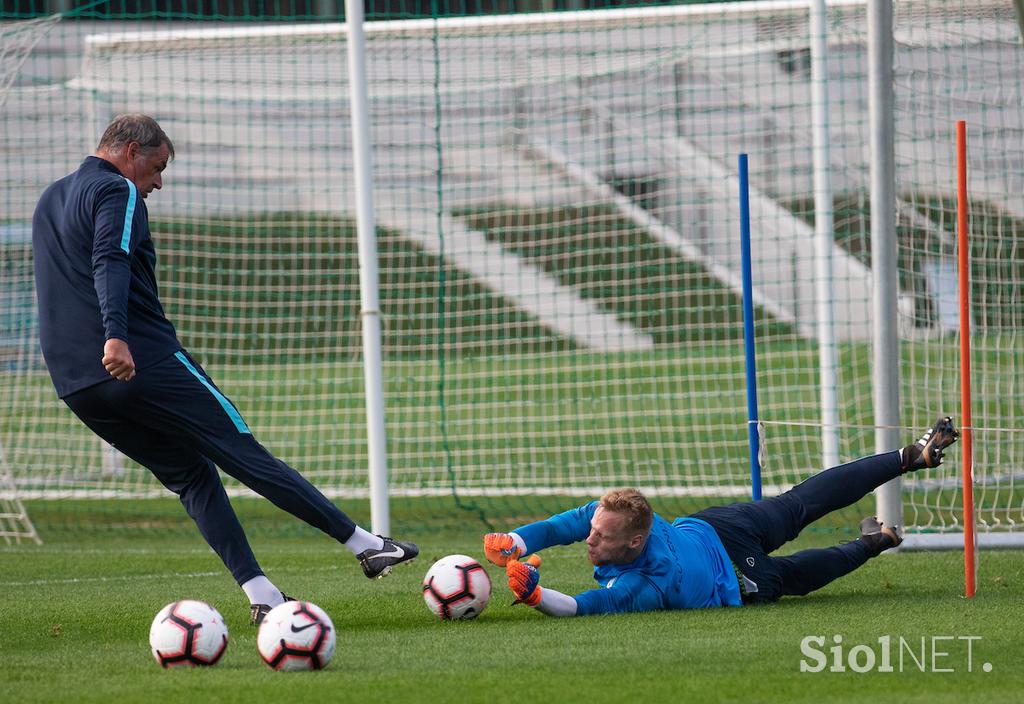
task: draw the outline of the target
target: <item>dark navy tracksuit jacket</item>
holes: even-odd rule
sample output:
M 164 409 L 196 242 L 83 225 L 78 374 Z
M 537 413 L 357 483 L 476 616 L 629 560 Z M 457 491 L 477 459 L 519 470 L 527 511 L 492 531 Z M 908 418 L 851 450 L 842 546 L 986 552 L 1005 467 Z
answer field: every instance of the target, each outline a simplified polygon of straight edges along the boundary
M 147 209 L 134 184 L 122 176 L 114 165 L 98 157 L 88 157 L 77 171 L 49 186 L 40 200 L 33 221 L 33 242 L 42 352 L 60 398 L 111 378 L 101 363 L 104 342 L 111 337 L 127 341 L 138 370 L 144 369 L 176 353 L 181 347 L 172 324 L 166 318 L 159 299 L 155 273 L 156 255 L 149 231 Z
M 125 454 L 148 468 L 166 486 L 177 494 L 203 534 L 240 583 L 262 574 L 224 491 L 214 464 L 279 506 L 344 543 L 354 531 L 354 523 L 293 469 L 273 456 L 254 439 L 242 416 L 195 360 L 182 347 L 159 299 L 156 275 L 156 252 L 150 233 L 146 204 L 136 188 L 111 162 L 90 155 L 75 172 L 55 182 L 43 192 L 33 217 L 33 250 L 42 352 L 58 395 L 86 425 Z M 136 377 L 126 382 L 112 379 L 101 363 L 105 341 L 114 338 L 127 342 L 136 366 Z

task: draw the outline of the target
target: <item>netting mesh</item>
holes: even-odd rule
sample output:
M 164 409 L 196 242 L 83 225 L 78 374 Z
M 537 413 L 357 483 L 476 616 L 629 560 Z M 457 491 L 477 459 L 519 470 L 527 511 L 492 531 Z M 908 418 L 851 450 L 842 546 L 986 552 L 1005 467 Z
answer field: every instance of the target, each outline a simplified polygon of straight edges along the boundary
M 897 185 L 906 207 L 901 237 L 901 275 L 904 288 L 918 293 L 918 304 L 907 314 L 912 335 L 904 347 L 905 365 L 918 370 L 918 385 L 906 388 L 905 420 L 922 424 L 926 398 L 959 398 L 960 381 L 947 371 L 959 361 L 956 265 L 955 120 L 967 120 L 971 279 L 972 375 L 976 517 L 982 528 L 1019 530 L 1024 514 L 1024 499 L 1020 491 L 1024 437 L 1016 427 L 1024 407 L 1021 332 L 1024 321 L 1024 296 L 1021 285 L 1024 237 L 1024 133 L 1022 77 L 1024 54 L 1012 4 L 965 4 L 961 6 L 896 5 L 896 130 L 902 137 L 897 143 Z M 919 476 L 905 504 L 906 520 L 929 530 L 962 530 L 958 465 Z
M 450 496 L 483 514 L 537 514 L 565 506 L 551 495 L 588 495 L 622 483 L 641 486 L 679 514 L 721 499 L 749 496 L 739 272 L 737 153 L 750 154 L 760 405 L 767 430 L 764 490 L 776 493 L 822 467 L 814 280 L 810 63 L 807 9 L 777 2 L 622 11 L 368 23 L 366 32 L 384 341 L 389 466 L 396 522 L 425 510 L 415 496 Z M 163 301 L 185 344 L 238 406 L 262 442 L 335 497 L 365 497 L 367 489 L 352 155 L 345 34 L 341 25 L 188 23 L 161 21 L 64 22 L 55 40 L 66 60 L 29 59 L 8 96 L 0 134 L 4 285 L 0 432 L 19 490 L 26 496 L 149 496 L 163 491 L 145 470 L 109 454 L 53 397 L 34 339 L 27 219 L 43 187 L 75 167 L 116 112 L 145 111 L 158 119 L 177 147 L 162 190 L 147 201 L 159 254 Z M 959 391 L 955 317 L 950 319 L 950 262 L 954 261 L 954 121 L 967 118 L 971 130 L 976 402 L 976 466 L 983 523 L 1006 528 L 1021 520 L 1021 495 L 1015 488 L 1024 439 L 1008 430 L 1024 413 L 1020 327 L 1022 188 L 1021 46 L 1009 3 L 906 2 L 896 11 L 896 140 L 900 222 L 901 400 L 907 439 L 945 411 L 956 413 Z M 863 2 L 829 3 L 829 100 L 835 217 L 832 300 L 839 351 L 840 453 L 844 460 L 872 452 L 867 26 Z M 907 524 L 941 531 L 957 526 L 956 465 L 906 486 Z

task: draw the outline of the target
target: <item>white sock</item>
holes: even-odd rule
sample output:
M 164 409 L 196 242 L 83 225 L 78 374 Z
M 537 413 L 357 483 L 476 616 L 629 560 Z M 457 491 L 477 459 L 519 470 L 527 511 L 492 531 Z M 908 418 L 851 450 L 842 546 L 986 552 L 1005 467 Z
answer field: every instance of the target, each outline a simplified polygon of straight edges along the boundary
M 372 534 L 356 525 L 354 534 L 343 544 L 354 554 L 358 555 L 363 552 L 371 549 L 378 550 L 383 548 L 384 543 L 380 536 Z
M 266 604 L 272 608 L 284 603 L 285 600 L 280 590 L 274 586 L 266 576 L 260 575 L 249 580 L 241 586 L 249 599 L 251 604 Z

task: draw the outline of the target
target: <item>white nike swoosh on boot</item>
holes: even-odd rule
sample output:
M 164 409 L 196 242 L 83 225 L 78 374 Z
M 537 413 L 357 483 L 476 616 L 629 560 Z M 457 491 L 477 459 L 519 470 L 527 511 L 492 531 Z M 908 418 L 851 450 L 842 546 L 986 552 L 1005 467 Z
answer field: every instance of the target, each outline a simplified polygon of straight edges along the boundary
M 387 557 L 402 557 L 406 554 L 404 550 L 400 547 L 396 546 L 394 551 L 386 553 L 379 553 L 369 558 L 370 559 L 375 559 Z

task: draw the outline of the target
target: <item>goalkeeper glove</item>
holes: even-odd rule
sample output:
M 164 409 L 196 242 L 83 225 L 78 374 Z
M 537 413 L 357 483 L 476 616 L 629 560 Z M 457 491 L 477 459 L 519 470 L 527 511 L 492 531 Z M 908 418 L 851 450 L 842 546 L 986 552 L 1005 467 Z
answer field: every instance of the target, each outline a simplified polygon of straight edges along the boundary
M 509 587 L 516 597 L 515 603 L 524 603 L 535 608 L 541 602 L 541 589 L 539 585 L 539 570 L 533 564 L 523 563 L 516 560 L 509 560 L 506 565 L 506 572 Z
M 519 557 L 521 553 L 512 536 L 506 533 L 490 533 L 484 536 L 484 550 L 486 558 L 495 565 L 503 567 L 511 560 L 515 560 Z

